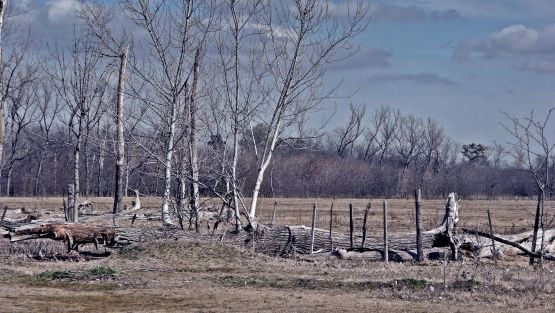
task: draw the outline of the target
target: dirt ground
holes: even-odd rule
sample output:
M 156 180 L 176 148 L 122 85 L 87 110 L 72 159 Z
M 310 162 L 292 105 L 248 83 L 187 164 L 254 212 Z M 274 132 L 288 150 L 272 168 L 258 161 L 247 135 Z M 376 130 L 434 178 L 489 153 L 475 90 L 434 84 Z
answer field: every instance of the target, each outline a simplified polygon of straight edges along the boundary
M 205 234 L 191 234 L 177 240 L 158 240 L 114 250 L 110 257 L 91 260 L 56 261 L 30 258 L 37 251 L 64 251 L 65 244 L 40 239 L 11 245 L 7 239 L 0 239 L 0 312 L 275 312 L 368 312 L 378 310 L 388 312 L 555 312 L 555 262 L 546 262 L 541 270 L 529 267 L 527 259 L 521 256 L 508 256 L 495 267 L 491 260 L 466 258 L 461 262 L 430 261 L 425 264 L 368 262 L 364 260 L 340 260 L 334 257 L 301 257 L 286 259 L 257 254 Z M 460 203 L 461 224 L 466 227 L 485 227 L 486 209 L 491 209 L 497 232 L 511 232 L 530 227 L 534 201 L 464 201 Z M 276 222 L 283 224 L 310 224 L 311 203 L 316 202 L 321 212 L 318 227 L 329 228 L 329 207 L 333 199 L 277 199 Z M 414 202 L 407 200 L 392 200 L 390 204 L 391 231 L 408 231 L 414 228 Z M 0 199 L 0 205 L 14 209 L 22 207 L 44 210 L 62 207 L 60 198 L 29 199 Z M 356 216 L 360 218 L 367 200 L 334 200 L 334 230 L 342 231 L 348 221 L 348 205 L 351 201 L 357 207 Z M 445 201 L 424 201 L 424 225 L 435 226 L 442 218 Z M 381 200 L 372 200 L 370 226 L 378 233 L 381 229 Z M 260 212 L 261 222 L 271 220 L 273 200 L 266 199 Z M 111 198 L 92 198 L 98 211 L 109 210 Z M 158 198 L 142 199 L 146 211 L 157 212 Z M 147 225 L 147 221 L 139 221 L 138 227 Z

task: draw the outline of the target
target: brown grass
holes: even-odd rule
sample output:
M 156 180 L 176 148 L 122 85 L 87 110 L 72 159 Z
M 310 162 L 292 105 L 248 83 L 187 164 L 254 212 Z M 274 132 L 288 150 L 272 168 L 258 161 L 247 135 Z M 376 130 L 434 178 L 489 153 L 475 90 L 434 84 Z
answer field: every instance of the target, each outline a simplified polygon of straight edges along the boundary
M 40 249 L 62 249 L 63 245 L 29 241 L 13 247 L 4 238 L 0 242 L 0 312 L 275 312 L 366 312 L 371 311 L 402 312 L 550 312 L 554 310 L 555 263 L 549 261 L 543 269 L 531 269 L 524 257 L 507 257 L 496 267 L 488 260 L 468 260 L 448 264 L 446 268 L 446 290 L 443 284 L 444 267 L 441 262 L 423 265 L 371 262 L 361 260 L 347 261 L 324 257 L 313 259 L 281 259 L 252 253 L 244 249 L 211 240 L 197 240 L 192 236 L 175 241 L 157 241 L 115 250 L 111 257 L 89 261 L 37 261 L 24 256 Z M 486 221 L 486 210 L 491 208 L 497 232 L 511 232 L 530 227 L 534 201 L 462 201 L 460 211 L 462 226 L 484 228 Z M 327 228 L 329 224 L 329 209 L 332 199 L 278 199 L 277 223 L 310 225 L 311 205 L 315 201 L 319 208 L 318 227 Z M 390 200 L 390 231 L 410 231 L 414 229 L 414 203 L 409 200 Z M 348 221 L 348 205 L 351 201 L 357 207 L 356 216 L 359 223 L 367 200 L 335 200 L 334 230 L 345 231 Z M 14 208 L 25 207 L 43 209 L 61 208 L 61 198 L 23 199 L 0 198 L 0 204 Z M 423 215 L 426 229 L 437 225 L 443 215 L 444 201 L 423 201 Z M 370 232 L 380 233 L 381 229 L 381 200 L 372 200 L 370 219 Z M 265 199 L 259 212 L 261 222 L 269 222 L 274 201 Z M 142 199 L 147 211 L 158 213 L 159 198 Z M 109 211 L 112 200 L 108 198 L 95 198 L 96 210 Z M 115 270 L 111 275 L 98 275 L 98 268 Z M 147 221 L 139 221 L 138 227 L 147 225 Z M 60 272 L 71 275 L 51 275 Z

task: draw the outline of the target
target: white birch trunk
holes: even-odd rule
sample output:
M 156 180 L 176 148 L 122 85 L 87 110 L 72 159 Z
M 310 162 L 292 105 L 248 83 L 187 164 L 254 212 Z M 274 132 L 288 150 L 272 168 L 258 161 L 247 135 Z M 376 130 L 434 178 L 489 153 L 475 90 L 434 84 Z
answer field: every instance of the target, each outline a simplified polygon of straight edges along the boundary
M 173 225 L 172 219 L 170 214 L 169 203 L 171 196 L 171 181 L 172 177 L 171 173 L 172 167 L 172 160 L 174 149 L 175 134 L 177 113 L 177 102 L 174 98 L 171 109 L 171 116 L 169 134 L 167 145 L 166 157 L 165 162 L 164 189 L 162 208 L 162 218 L 163 224 Z
M 120 67 L 119 71 L 117 95 L 116 112 L 117 142 L 117 148 L 115 182 L 114 202 L 113 209 L 114 214 L 121 212 L 122 208 L 123 186 L 125 155 L 124 124 L 124 108 L 123 108 L 125 81 L 125 73 L 128 56 L 128 47 L 126 46 L 123 50 L 122 54 L 120 57 Z

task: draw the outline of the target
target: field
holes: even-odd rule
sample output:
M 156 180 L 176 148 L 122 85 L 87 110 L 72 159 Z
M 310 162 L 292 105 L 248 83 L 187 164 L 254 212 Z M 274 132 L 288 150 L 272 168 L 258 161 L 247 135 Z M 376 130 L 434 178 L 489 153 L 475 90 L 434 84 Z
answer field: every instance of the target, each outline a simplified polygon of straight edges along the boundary
M 0 312 L 245 312 L 324 312 L 376 311 L 396 312 L 552 312 L 555 308 L 555 265 L 548 261 L 542 269 L 532 269 L 523 256 L 508 256 L 495 267 L 491 260 L 466 258 L 463 262 L 445 263 L 432 260 L 423 265 L 394 263 L 370 262 L 363 260 L 342 260 L 332 257 L 300 257 L 292 259 L 277 258 L 253 253 L 246 249 L 218 241 L 218 236 L 192 233 L 176 241 L 160 240 L 123 248 L 109 257 L 87 261 L 41 261 L 29 258 L 25 251 L 36 250 L 42 242 L 28 242 L 25 250 L 19 243 L 13 248 L 4 238 L 0 245 Z M 534 201 L 463 201 L 459 202 L 462 227 L 486 229 L 486 209 L 491 209 L 496 233 L 509 233 L 530 229 Z M 289 225 L 310 224 L 312 203 L 319 207 L 317 227 L 329 228 L 329 206 L 334 202 L 333 231 L 345 232 L 348 224 L 348 204 L 353 202 L 358 223 L 369 200 L 321 199 L 277 199 L 276 223 Z M 405 232 L 414 230 L 414 203 L 410 200 L 389 200 L 390 232 Z M 1 198 L 0 203 L 10 208 L 8 216 L 21 207 L 46 211 L 61 207 L 61 198 Z M 423 201 L 423 220 L 426 229 L 436 226 L 442 218 L 445 205 L 443 200 Z M 370 233 L 380 234 L 382 220 L 382 200 L 373 199 L 369 222 Z M 273 199 L 264 199 L 259 215 L 261 223 L 270 223 L 274 204 Z M 157 213 L 159 198 L 141 199 L 146 211 Z M 95 210 L 109 211 L 111 198 L 94 198 Z M 138 221 L 138 228 L 157 221 Z

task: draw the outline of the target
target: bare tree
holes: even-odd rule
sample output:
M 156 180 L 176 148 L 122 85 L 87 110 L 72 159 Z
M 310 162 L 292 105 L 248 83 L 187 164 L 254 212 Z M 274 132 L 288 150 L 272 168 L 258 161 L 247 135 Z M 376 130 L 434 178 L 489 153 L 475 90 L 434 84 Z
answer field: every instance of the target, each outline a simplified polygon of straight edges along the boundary
M 124 100 L 126 69 L 128 61 L 129 51 L 129 39 L 126 31 L 121 31 L 121 35 L 117 38 L 109 24 L 113 21 L 114 14 L 120 7 L 109 7 L 99 2 L 84 2 L 78 16 L 83 20 L 87 27 L 90 34 L 98 41 L 99 51 L 102 55 L 110 58 L 114 58 L 118 60 L 118 71 L 116 103 L 114 113 L 116 128 L 116 156 L 113 212 L 117 213 L 121 212 L 124 187 L 125 151 L 124 122 Z
M 231 205 L 235 211 L 236 232 L 241 228 L 240 207 L 243 204 L 240 179 L 241 175 L 238 169 L 241 151 L 240 141 L 243 131 L 252 120 L 254 114 L 264 100 L 264 87 L 261 83 L 267 71 L 267 66 L 261 66 L 260 61 L 263 56 L 262 41 L 257 39 L 261 31 L 252 25 L 257 25 L 259 16 L 263 10 L 267 8 L 267 3 L 261 0 L 237 1 L 232 0 L 225 2 L 221 10 L 221 22 L 223 26 L 215 35 L 217 54 L 216 73 L 222 73 L 221 77 L 223 87 L 217 97 L 221 99 L 223 116 L 228 116 L 229 131 L 231 135 L 231 162 L 229 166 L 230 185 L 233 201 Z M 222 163 L 227 163 L 226 157 L 224 153 Z
M 39 147 L 37 169 L 35 175 L 34 191 L 35 196 L 41 194 L 40 185 L 41 187 L 41 178 L 43 171 L 43 164 L 46 157 L 49 152 L 49 146 L 52 141 L 53 129 L 55 126 L 56 116 L 60 113 L 61 109 L 60 101 L 57 101 L 52 86 L 45 81 L 40 84 L 40 96 L 37 102 L 38 114 L 39 133 L 35 141 L 35 145 Z
M 366 114 L 366 109 L 364 105 L 359 105 L 349 104 L 350 116 L 348 121 L 346 125 L 335 130 L 334 134 L 335 146 L 337 153 L 338 157 L 344 157 L 346 152 L 349 150 L 351 155 L 356 142 L 362 135 L 365 129 L 362 123 L 364 118 Z
M 423 125 L 422 120 L 411 115 L 407 116 L 403 116 L 400 121 L 399 132 L 396 133 L 395 138 L 395 147 L 397 155 L 401 164 L 401 170 L 399 174 L 399 180 L 397 190 L 397 195 L 400 196 L 405 194 L 407 187 L 407 178 L 408 180 L 407 172 L 411 164 L 416 161 L 418 157 L 422 154 L 423 140 Z
M 0 97 L 0 164 L 3 164 L 3 160 L 5 140 L 5 122 L 4 124 L 5 116 L 5 110 L 4 105 L 7 94 L 9 92 L 9 88 L 4 87 L 5 83 L 4 72 L 4 59 L 3 55 L 4 47 L 3 36 L 4 22 L 4 18 L 6 14 L 8 0 L 0 0 L 0 66 L 2 66 L 2 72 L 0 77 L 1 81 L 0 82 L 2 86 L 2 94 Z
M 137 26 L 148 34 L 143 38 L 138 38 L 139 44 L 143 50 L 143 63 L 130 62 L 129 66 L 131 71 L 141 83 L 140 90 L 132 86 L 134 96 L 148 106 L 158 119 L 165 131 L 165 156 L 160 160 L 164 166 L 164 192 L 162 204 L 162 216 L 164 224 L 173 224 L 170 213 L 172 170 L 172 163 L 176 145 L 182 138 L 178 137 L 177 123 L 180 116 L 189 117 L 187 104 L 191 96 L 191 86 L 195 65 L 195 53 L 202 47 L 213 16 L 212 1 L 198 3 L 192 0 L 178 1 L 149 1 L 145 0 L 135 1 L 126 0 L 122 2 L 126 16 Z M 198 184 L 198 180 L 191 178 L 193 184 Z M 191 209 L 199 210 L 197 207 Z
M 86 134 L 86 129 L 90 129 L 90 124 L 96 124 L 105 101 L 104 97 L 107 85 L 107 73 L 101 62 L 101 58 L 93 44 L 87 37 L 75 31 L 69 58 L 64 50 L 58 48 L 52 55 L 53 62 L 47 68 L 47 72 L 51 77 L 58 96 L 63 101 L 66 110 L 64 118 L 64 122 L 67 126 L 73 149 L 73 183 L 75 187 L 75 203 L 79 204 L 78 200 L 81 191 L 80 184 L 80 174 L 81 152 Z
M 28 156 L 30 152 L 28 146 L 27 149 L 21 145 L 25 143 L 23 136 L 26 129 L 34 120 L 34 115 L 36 111 L 36 107 L 35 105 L 38 100 L 38 93 L 35 84 L 27 84 L 24 88 L 20 88 L 10 97 L 9 118 L 8 124 L 9 128 L 10 150 L 6 162 L 7 171 L 6 190 L 6 195 L 10 196 L 13 194 L 12 189 L 12 176 L 14 165 Z M 28 73 L 28 75 L 35 75 L 32 73 Z
M 320 87 L 325 70 L 324 65 L 334 61 L 334 53 L 341 48 L 346 48 L 353 37 L 365 29 L 367 24 L 365 19 L 366 11 L 361 1 L 356 2 L 350 9 L 347 17 L 340 19 L 330 14 L 327 3 L 314 0 L 296 0 L 286 3 L 271 2 L 258 27 L 265 31 L 259 38 L 266 41 L 264 62 L 268 65 L 270 72 L 271 95 L 266 108 L 266 115 L 270 118 L 264 119 L 268 129 L 263 149 L 258 152 L 258 163 L 257 176 L 252 194 L 249 216 L 251 226 L 256 227 L 256 213 L 259 195 L 265 173 L 271 161 L 279 138 L 287 135 L 290 128 L 304 112 L 311 111 L 326 96 L 318 95 L 316 91 Z
M 539 230 L 541 230 L 541 236 L 539 251 L 540 256 L 544 253 L 544 234 L 546 229 L 553 221 L 546 212 L 544 203 L 545 201 L 546 192 L 554 190 L 551 184 L 552 155 L 555 145 L 549 141 L 548 134 L 552 115 L 555 110 L 555 108 L 551 108 L 544 117 L 539 119 L 535 117 L 533 111 L 527 117 L 520 119 L 504 112 L 508 125 L 504 125 L 506 130 L 513 138 L 514 142 L 509 143 L 513 148 L 512 154 L 515 159 L 521 159 L 523 152 L 524 156 L 524 166 L 522 169 L 530 174 L 533 178 L 536 184 L 538 191 L 538 198 L 535 216 L 531 251 L 536 253 Z M 530 263 L 534 264 L 534 259 L 530 258 Z M 542 262 L 541 256 L 540 263 Z

